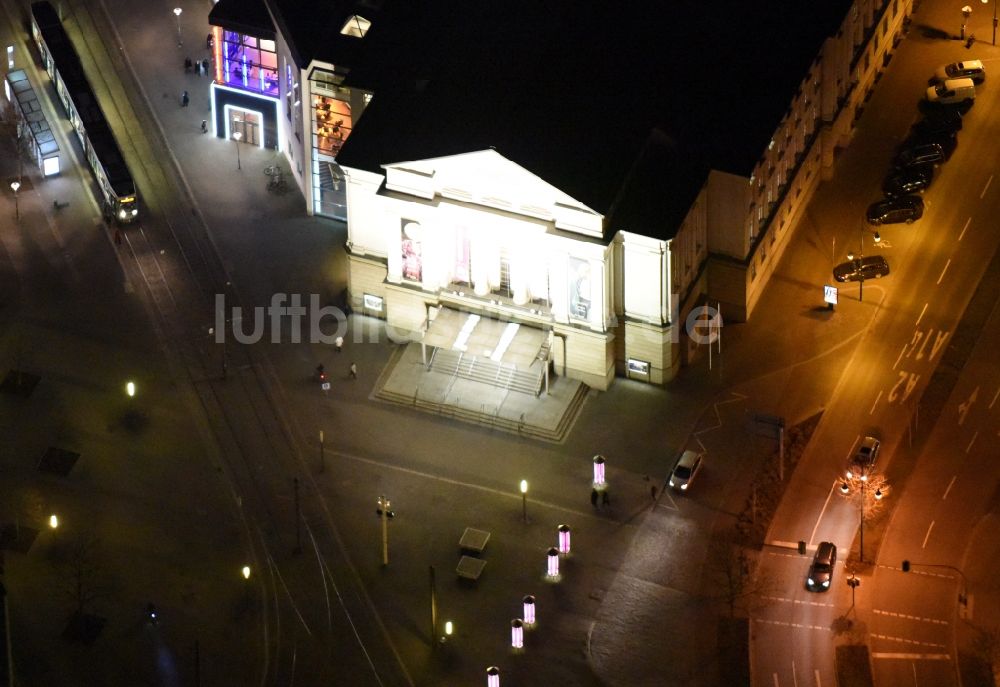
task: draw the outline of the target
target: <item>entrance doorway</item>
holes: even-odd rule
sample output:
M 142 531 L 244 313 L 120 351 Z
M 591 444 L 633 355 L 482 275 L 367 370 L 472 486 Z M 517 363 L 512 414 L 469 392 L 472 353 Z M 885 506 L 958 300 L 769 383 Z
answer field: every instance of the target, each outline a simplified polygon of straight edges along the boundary
M 237 132 L 241 133 L 241 140 L 249 145 L 256 146 L 260 146 L 260 114 L 258 113 L 235 109 L 229 109 L 229 125 L 230 137 Z

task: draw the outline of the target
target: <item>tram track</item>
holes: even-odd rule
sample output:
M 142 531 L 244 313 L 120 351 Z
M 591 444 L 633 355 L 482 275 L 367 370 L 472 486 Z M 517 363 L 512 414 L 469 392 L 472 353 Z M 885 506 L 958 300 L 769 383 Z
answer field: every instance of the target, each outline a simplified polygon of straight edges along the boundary
M 344 596 L 333 570 L 346 569 L 349 583 L 361 586 L 351 562 L 332 559 L 326 551 L 332 546 L 341 559 L 347 555 L 325 503 L 318 503 L 319 515 L 312 519 L 325 525 L 322 540 L 302 515 L 315 554 L 315 569 L 305 571 L 287 561 L 288 537 L 278 532 L 289 517 L 278 512 L 290 489 L 287 471 L 305 474 L 305 483 L 314 487 L 299 448 L 303 432 L 279 410 L 280 383 L 265 357 L 244 346 L 225 346 L 234 374 L 221 381 L 214 373 L 220 363 L 208 340 L 205 322 L 212 320 L 214 293 L 226 293 L 228 301 L 240 302 L 214 247 L 198 222 L 190 191 L 167 171 L 154 145 L 166 146 L 157 123 L 132 104 L 121 84 L 104 77 L 107 72 L 127 81 L 136 81 L 119 42 L 114 51 L 90 37 L 115 35 L 106 12 L 94 11 L 86 2 L 70 0 L 64 21 L 135 179 L 142 199 L 142 226 L 123 232 L 127 252 L 121 264 L 132 282 L 143 286 L 143 303 L 169 360 L 174 379 L 185 379 L 196 396 L 219 449 L 220 468 L 255 568 L 260 572 L 260 678 L 259 685 L 294 685 L 297 672 L 308 671 L 311 678 L 328 675 L 333 663 L 321 647 L 335 631 L 332 608 L 341 610 L 373 684 L 412 684 L 363 588 Z M 322 608 L 309 597 L 316 595 L 309 576 L 318 576 L 326 606 L 324 632 L 315 634 L 308 614 Z M 356 621 L 363 619 L 377 628 L 376 637 L 388 645 L 377 663 L 371 654 L 372 631 L 363 632 Z M 375 667 L 387 658 L 396 663 L 403 680 L 383 680 L 388 669 Z M 309 648 L 299 639 L 300 630 L 312 644 Z

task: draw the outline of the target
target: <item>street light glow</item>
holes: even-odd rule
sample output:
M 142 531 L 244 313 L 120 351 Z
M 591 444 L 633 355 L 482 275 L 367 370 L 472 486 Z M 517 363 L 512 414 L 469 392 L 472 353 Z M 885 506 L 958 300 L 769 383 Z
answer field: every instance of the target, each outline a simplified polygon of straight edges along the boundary
M 11 181 L 10 186 L 14 193 L 16 193 L 19 189 L 21 185 L 20 182 L 16 180 L 12 182 Z
M 51 514 L 49 520 L 49 525 L 51 529 L 56 529 L 59 523 L 57 515 Z
M 528 482 L 525 480 L 521 480 L 520 485 L 520 490 L 522 494 L 526 494 L 528 490 Z
M 244 578 L 245 579 L 249 579 L 251 572 L 250 566 L 246 565 L 242 567 L 242 574 Z
M 126 386 L 126 392 L 129 397 L 134 397 L 136 390 L 135 382 L 129 381 Z

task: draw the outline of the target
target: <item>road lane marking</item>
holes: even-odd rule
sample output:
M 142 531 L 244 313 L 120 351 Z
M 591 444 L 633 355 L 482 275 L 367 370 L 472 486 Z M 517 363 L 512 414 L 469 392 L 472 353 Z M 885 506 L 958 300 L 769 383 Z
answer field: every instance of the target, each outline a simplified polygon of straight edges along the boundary
M 958 424 L 961 426 L 963 424 L 968 412 L 977 399 L 978 395 L 979 386 L 976 387 L 965 402 L 960 403 L 958 407 L 959 416 L 960 416 Z
M 774 687 L 779 687 L 779 682 L 777 673 L 773 673 L 773 681 Z
M 900 637 L 872 633 L 871 636 L 876 638 L 908 644 L 936 648 L 945 649 L 946 645 L 936 643 L 926 642 Z
M 959 243 L 961 241 L 965 234 L 967 229 L 969 226 L 971 222 L 971 217 L 969 217 L 966 222 L 960 235 L 958 239 Z
M 990 404 L 989 409 L 992 409 L 993 405 L 995 404 L 997 400 L 1000 395 L 1000 388 L 998 388 L 997 392 L 994 397 Z
M 919 616 L 877 609 L 873 609 L 873 613 L 881 615 L 903 619 L 912 620 L 940 625 L 948 625 L 950 621 L 933 618 Z
M 767 600 L 811 606 L 833 608 L 835 604 L 810 601 L 805 601 L 784 597 L 768 596 L 764 595 L 760 598 Z
M 820 626 L 796 623 L 766 619 L 753 618 L 755 622 L 800 629 L 812 629 L 827 632 L 831 632 L 830 628 Z
M 925 303 L 917 320 L 914 326 L 918 326 L 927 309 L 929 304 Z
M 815 683 L 817 687 L 822 687 L 819 670 L 818 669 L 814 669 L 814 671 Z
M 874 652 L 871 654 L 872 658 L 887 659 L 920 660 L 951 660 L 950 654 L 925 654 L 903 653 Z
M 907 345 L 904 344 L 892 368 L 894 371 L 907 349 Z
M 878 395 L 870 410 L 870 415 L 872 415 L 873 414 L 879 400 L 880 400 L 884 390 L 880 390 Z
M 985 195 L 985 194 L 991 183 L 993 178 L 992 174 L 987 181 L 981 193 L 979 198 L 982 199 Z
M 793 659 L 791 663 L 792 671 L 792 675 L 793 687 L 797 687 L 797 676 L 796 665 Z
M 922 544 L 922 548 L 925 548 L 931 532 L 936 521 L 932 521 L 929 526 Z
M 938 285 L 940 284 L 950 264 L 951 261 L 952 260 L 948 259 L 936 283 Z
M 973 436 L 966 448 L 964 453 L 968 454 L 978 435 L 978 431 L 976 431 Z
M 839 484 L 839 479 L 834 481 L 829 492 L 820 514 L 818 516 L 810 537 L 809 541 L 810 545 L 814 539 L 823 516 L 833 495 L 835 489 L 837 489 Z
M 946 500 L 951 489 L 956 480 L 957 476 L 956 474 L 955 476 L 953 476 L 942 498 L 942 500 Z

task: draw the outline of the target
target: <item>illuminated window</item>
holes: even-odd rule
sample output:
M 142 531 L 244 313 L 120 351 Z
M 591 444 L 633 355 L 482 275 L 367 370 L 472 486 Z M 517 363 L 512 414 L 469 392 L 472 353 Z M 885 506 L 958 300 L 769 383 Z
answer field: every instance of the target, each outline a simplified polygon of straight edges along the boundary
M 278 64 L 274 41 L 250 36 L 227 30 L 223 32 L 223 36 L 220 57 L 222 61 L 221 69 L 222 81 L 232 87 L 278 97 Z
M 371 26 L 371 22 L 359 15 L 352 15 L 345 23 L 340 32 L 343 35 L 352 36 L 360 38 L 364 38 Z

